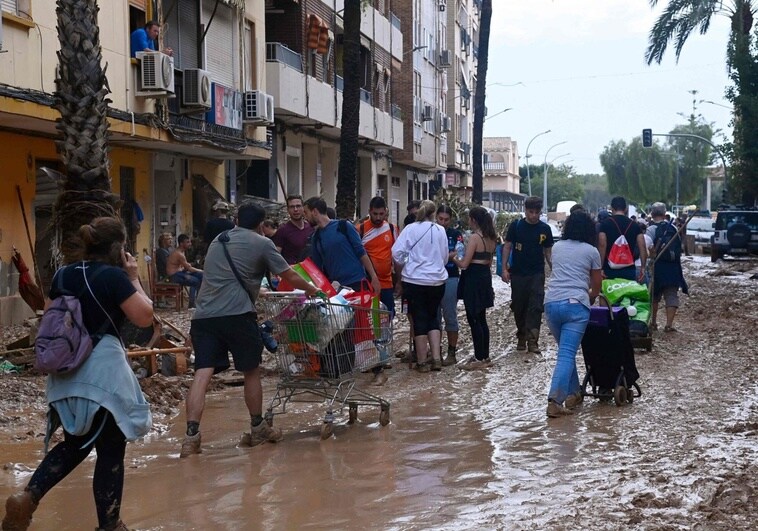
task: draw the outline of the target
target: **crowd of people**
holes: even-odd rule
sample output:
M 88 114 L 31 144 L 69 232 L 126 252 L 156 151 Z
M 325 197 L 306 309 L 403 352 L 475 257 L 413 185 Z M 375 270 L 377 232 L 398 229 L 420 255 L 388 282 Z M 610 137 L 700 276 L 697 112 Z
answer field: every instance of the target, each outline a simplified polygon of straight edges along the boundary
M 160 234 L 156 260 L 158 277 L 189 286 L 192 317 L 190 334 L 195 354 L 195 374 L 186 402 L 187 426 L 179 457 L 202 453 L 200 425 L 205 407 L 205 397 L 212 375 L 233 366 L 244 375 L 243 395 L 250 417 L 250 430 L 242 435 L 241 445 L 251 446 L 280 440 L 283 434 L 264 420 L 260 365 L 265 344 L 255 304 L 265 277 L 275 277 L 311 296 L 324 296 L 320 289 L 299 276 L 291 266 L 309 257 L 331 281 L 356 290 L 372 289 L 394 319 L 397 297 L 408 316 L 412 346 L 407 358 L 421 374 L 455 365 L 467 371 L 491 367 L 488 309 L 494 306 L 492 265 L 499 239 L 490 211 L 478 206 L 467 211 L 467 234 L 456 228 L 452 208 L 429 201 L 411 202 L 402 230 L 388 221 L 388 207 L 382 196 L 371 199 L 367 217 L 356 223 L 338 218 L 321 197 L 289 196 L 286 201 L 289 220 L 281 224 L 266 219 L 265 209 L 250 201 L 238 206 L 234 223 L 229 217 L 230 205 L 218 202 L 204 234 L 210 240 L 201 270 L 186 259 L 193 240 L 185 234 L 178 235 L 176 248 L 171 233 Z M 62 424 L 65 437 L 45 457 L 24 490 L 8 498 L 2 529 L 26 529 L 42 497 L 96 448 L 98 457 L 92 482 L 100 529 L 125 529 L 119 513 L 123 483 L 125 443 L 145 434 L 151 425 L 150 412 L 126 359 L 117 328 L 127 319 L 142 327 L 153 321 L 153 304 L 141 288 L 135 259 L 124 251 L 125 232 L 121 221 L 101 217 L 80 229 L 81 260 L 58 271 L 49 298 L 59 297 L 61 288 L 81 294 L 86 328 L 97 337 L 93 354 L 70 376 L 49 375 L 48 396 L 50 407 L 49 435 Z M 649 280 L 653 286 L 652 329 L 656 327 L 660 301 L 666 306 L 666 332 L 673 332 L 680 291 L 688 292 L 681 268 L 681 239 L 662 202 L 653 204 L 650 222 L 628 218 L 625 198 L 613 197 L 610 214 L 601 212 L 595 220 L 578 204 L 564 222 L 561 240 L 555 242 L 549 225 L 540 220 L 542 198 L 527 197 L 523 217 L 509 225 L 503 239 L 501 280 L 511 286 L 510 306 L 516 324 L 516 352 L 538 354 L 542 315 L 559 348 L 547 398 L 547 417 L 569 416 L 582 400 L 575 358 L 603 279 Z M 473 345 L 473 356 L 459 361 L 458 300 L 462 301 Z M 382 364 L 373 369 L 373 385 L 382 385 L 388 380 Z M 647 265 L 657 262 L 650 279 Z M 617 248 L 626 241 L 626 255 Z M 443 350 L 443 321 L 446 344 Z

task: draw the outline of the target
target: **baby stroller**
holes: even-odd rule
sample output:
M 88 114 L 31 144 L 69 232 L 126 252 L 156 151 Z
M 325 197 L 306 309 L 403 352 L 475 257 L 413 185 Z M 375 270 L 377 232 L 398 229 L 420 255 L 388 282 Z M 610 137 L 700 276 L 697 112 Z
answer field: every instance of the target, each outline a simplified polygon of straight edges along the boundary
M 634 353 L 629 330 L 629 317 L 625 307 L 612 307 L 606 298 L 601 295 L 600 299 L 605 305 L 592 307 L 588 325 L 581 343 L 586 369 L 586 374 L 582 384 L 582 395 L 602 399 L 613 398 L 617 406 L 632 402 L 635 397 L 641 396 L 641 389 L 636 383 L 639 377 L 635 364 Z M 589 385 L 591 392 L 586 391 Z

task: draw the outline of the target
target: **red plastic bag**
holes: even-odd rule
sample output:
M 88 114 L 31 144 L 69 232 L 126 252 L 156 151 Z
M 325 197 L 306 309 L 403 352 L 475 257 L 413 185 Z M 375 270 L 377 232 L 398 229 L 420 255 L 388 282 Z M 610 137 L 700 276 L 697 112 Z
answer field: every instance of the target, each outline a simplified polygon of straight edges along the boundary
M 292 266 L 293 271 L 294 271 L 305 280 L 313 284 L 330 297 L 337 295 L 336 291 L 327 278 L 320 270 L 310 258 L 306 258 L 305 260 Z M 277 291 L 292 291 L 296 289 L 285 280 L 281 279 L 278 286 Z
M 372 340 L 381 335 L 381 330 L 377 331 L 377 326 L 380 326 L 380 314 L 379 316 L 380 303 L 379 296 L 373 290 L 371 284 L 364 280 L 361 285 L 362 290 L 347 294 L 344 297 L 353 308 L 354 314 L 353 326 L 355 343 Z

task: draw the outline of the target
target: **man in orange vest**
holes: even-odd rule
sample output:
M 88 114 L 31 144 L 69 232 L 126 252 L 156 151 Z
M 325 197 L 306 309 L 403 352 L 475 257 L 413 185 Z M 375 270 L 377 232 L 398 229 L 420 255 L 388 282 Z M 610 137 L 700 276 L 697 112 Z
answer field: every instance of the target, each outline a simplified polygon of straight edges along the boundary
M 369 206 L 369 218 L 356 226 L 367 254 L 371 261 L 381 286 L 380 295 L 380 300 L 386 307 L 393 318 L 395 314 L 395 303 L 394 299 L 395 283 L 395 269 L 391 250 L 398 234 L 397 228 L 392 224 L 386 221 L 388 209 L 384 198 L 378 196 L 371 199 Z M 386 375 L 382 372 L 375 375 L 374 385 L 382 385 L 386 379 Z

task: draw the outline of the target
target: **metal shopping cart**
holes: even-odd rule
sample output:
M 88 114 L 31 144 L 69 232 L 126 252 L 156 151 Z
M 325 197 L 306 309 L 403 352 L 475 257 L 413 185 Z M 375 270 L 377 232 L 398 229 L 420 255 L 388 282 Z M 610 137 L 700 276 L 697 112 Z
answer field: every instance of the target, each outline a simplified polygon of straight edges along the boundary
M 368 405 L 380 407 L 379 422 L 383 427 L 390 422 L 390 402 L 356 388 L 356 375 L 385 364 L 392 353 L 392 324 L 391 313 L 385 309 L 376 309 L 324 300 L 290 292 L 271 292 L 258 297 L 258 308 L 274 325 L 274 335 L 279 344 L 276 354 L 281 377 L 266 414 L 266 421 L 273 425 L 274 415 L 285 413 L 289 402 L 322 402 L 328 404 L 321 431 L 321 438 L 326 439 L 331 436 L 336 413 L 341 414 L 346 404 L 349 412 L 348 424 L 357 421 L 358 405 Z

